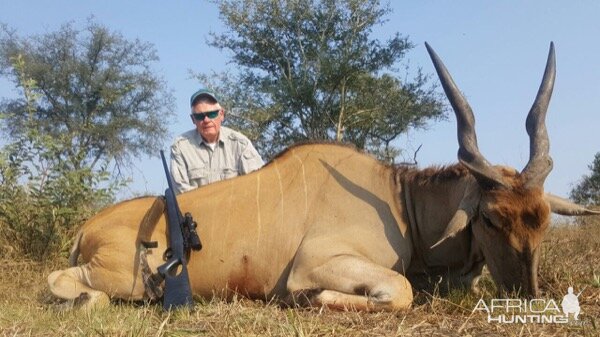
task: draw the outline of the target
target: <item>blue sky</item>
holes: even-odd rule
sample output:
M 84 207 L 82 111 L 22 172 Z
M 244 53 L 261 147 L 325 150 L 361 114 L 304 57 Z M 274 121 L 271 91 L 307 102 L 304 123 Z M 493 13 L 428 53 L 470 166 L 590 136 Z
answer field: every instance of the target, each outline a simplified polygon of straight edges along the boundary
M 386 18 L 387 22 L 375 30 L 373 37 L 383 41 L 397 32 L 408 37 L 416 46 L 405 59 L 413 69 L 421 66 L 426 73 L 435 72 L 422 42 L 428 41 L 443 60 L 474 110 L 480 150 L 490 162 L 522 169 L 529 158 L 529 142 L 525 129 L 525 117 L 534 99 L 541 80 L 550 41 L 555 42 L 557 61 L 557 78 L 547 118 L 554 168 L 546 182 L 546 191 L 564 196 L 588 169 L 595 153 L 600 152 L 600 69 L 597 58 L 600 53 L 600 2 L 591 0 L 570 1 L 421 1 L 392 1 L 393 13 Z M 170 128 L 171 138 L 193 127 L 189 121 L 188 96 L 201 85 L 190 78 L 189 71 L 208 73 L 232 68 L 227 53 L 207 46 L 208 31 L 223 31 L 216 6 L 206 1 L 122 1 L 58 0 L 52 1 L 0 0 L 0 21 L 15 29 L 23 36 L 56 30 L 61 24 L 71 21 L 82 26 L 90 16 L 129 39 L 138 39 L 155 44 L 160 60 L 154 67 L 166 80 L 176 99 L 177 115 Z M 419 145 L 423 145 L 417 157 L 420 166 L 456 163 L 457 142 L 454 115 L 447 120 L 429 126 L 427 130 L 414 130 L 399 138 L 396 145 L 406 150 L 408 160 Z M 133 183 L 119 194 L 121 199 L 140 194 L 161 194 L 166 186 L 159 159 L 149 158 L 141 161 L 132 173 Z M 0 81 L 0 96 L 14 96 L 14 91 L 5 81 Z

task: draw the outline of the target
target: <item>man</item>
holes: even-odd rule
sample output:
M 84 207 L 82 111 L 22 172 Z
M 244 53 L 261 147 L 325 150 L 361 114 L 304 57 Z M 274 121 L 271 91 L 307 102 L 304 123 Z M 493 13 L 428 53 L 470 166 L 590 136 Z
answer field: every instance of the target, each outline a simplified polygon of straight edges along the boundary
M 176 138 L 171 148 L 171 174 L 175 183 L 176 194 L 194 189 L 203 185 L 245 174 L 258 169 L 263 166 L 264 162 L 247 137 L 238 132 L 221 125 L 225 116 L 225 111 L 220 105 L 214 93 L 207 89 L 203 88 L 194 93 L 190 100 L 192 121 L 195 125 L 195 129 L 186 132 Z

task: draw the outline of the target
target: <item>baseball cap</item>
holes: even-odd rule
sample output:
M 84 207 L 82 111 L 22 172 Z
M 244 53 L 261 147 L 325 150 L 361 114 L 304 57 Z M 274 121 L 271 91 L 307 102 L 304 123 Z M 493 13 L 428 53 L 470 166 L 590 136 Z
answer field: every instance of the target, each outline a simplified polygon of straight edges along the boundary
M 192 106 L 195 99 L 203 95 L 207 96 L 213 99 L 218 102 L 218 100 L 215 95 L 214 92 L 206 88 L 201 88 L 192 95 L 190 99 L 190 106 Z

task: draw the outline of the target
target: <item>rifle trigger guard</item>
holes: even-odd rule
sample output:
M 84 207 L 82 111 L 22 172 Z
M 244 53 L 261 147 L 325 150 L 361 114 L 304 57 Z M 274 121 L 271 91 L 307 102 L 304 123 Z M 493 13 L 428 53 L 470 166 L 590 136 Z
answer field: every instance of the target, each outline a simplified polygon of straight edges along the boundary
M 169 247 L 164 251 L 163 256 L 163 261 L 167 261 L 171 259 L 173 256 L 173 252 L 171 247 Z

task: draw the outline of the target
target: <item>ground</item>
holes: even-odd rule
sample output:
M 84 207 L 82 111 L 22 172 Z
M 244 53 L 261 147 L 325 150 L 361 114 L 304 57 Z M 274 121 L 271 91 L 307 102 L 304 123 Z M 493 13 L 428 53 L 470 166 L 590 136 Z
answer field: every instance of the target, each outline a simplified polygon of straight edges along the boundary
M 442 296 L 437 291 L 416 293 L 414 307 L 407 312 L 377 313 L 338 312 L 323 309 L 285 309 L 274 304 L 237 299 L 230 303 L 219 301 L 204 302 L 198 301 L 193 310 L 165 313 L 158 304 L 113 303 L 110 307 L 91 312 L 61 311 L 60 303 L 49 294 L 46 282 L 47 276 L 52 270 L 66 266 L 66 259 L 38 262 L 0 259 L 0 336 L 234 336 L 532 336 L 600 336 L 600 219 L 596 217 L 579 224 L 554 224 L 543 243 L 542 260 L 540 266 L 540 285 L 543 298 L 555 300 L 559 305 L 569 286 L 573 286 L 576 294 L 583 289 L 579 299 L 582 313 L 578 324 L 506 324 L 488 323 L 484 313 L 473 310 L 480 298 L 459 289 Z M 494 287 L 487 274 L 482 281 L 484 301 L 493 298 Z

